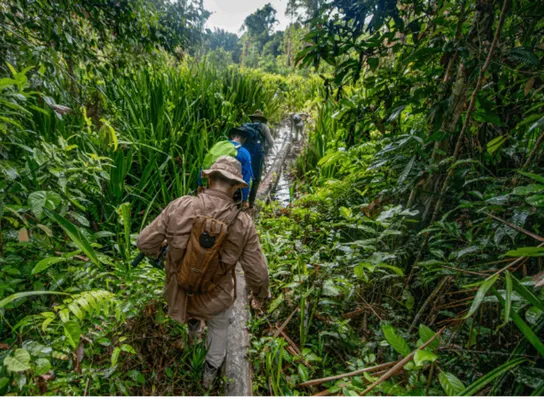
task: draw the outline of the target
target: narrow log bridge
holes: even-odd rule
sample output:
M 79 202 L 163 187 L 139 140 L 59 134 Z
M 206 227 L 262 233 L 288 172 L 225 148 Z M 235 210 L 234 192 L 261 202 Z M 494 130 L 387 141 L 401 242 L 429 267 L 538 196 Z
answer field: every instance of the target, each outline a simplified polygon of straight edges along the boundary
M 252 372 L 250 363 L 247 356 L 249 347 L 249 333 L 247 326 L 250 318 L 249 299 L 244 274 L 239 263 L 236 268 L 236 300 L 232 307 L 231 323 L 229 327 L 227 351 L 225 364 L 226 390 L 226 396 L 252 396 Z M 281 128 L 286 129 L 285 138 L 279 151 L 274 156 L 274 162 L 259 186 L 257 198 L 264 201 L 269 200 L 272 193 L 276 187 L 286 160 L 290 152 L 292 139 L 288 126 L 286 125 Z

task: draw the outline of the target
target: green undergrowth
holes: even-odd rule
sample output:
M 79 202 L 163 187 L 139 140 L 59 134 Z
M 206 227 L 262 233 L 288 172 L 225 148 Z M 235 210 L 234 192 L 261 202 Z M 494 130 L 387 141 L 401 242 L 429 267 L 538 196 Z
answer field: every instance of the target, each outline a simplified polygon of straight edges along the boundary
M 280 120 L 284 107 L 303 107 L 317 89 L 317 81 L 296 76 L 284 77 L 235 66 L 224 68 L 192 61 L 178 62 L 166 53 L 157 51 L 155 60 L 148 59 L 127 69 L 81 63 L 72 66 L 72 73 L 55 72 L 47 66 L 31 65 L 25 68 L 8 65 L 8 73 L 0 79 L 0 290 L 0 394 L 49 395 L 122 395 L 203 394 L 200 382 L 205 352 L 203 345 L 187 346 L 186 330 L 166 318 L 161 292 L 165 273 L 144 263 L 135 269 L 130 263 L 135 256 L 135 241 L 138 234 L 171 200 L 194 191 L 201 161 L 211 145 L 227 135 L 229 128 L 248 120 L 246 116 L 260 108 L 274 121 Z
M 378 386 L 372 393 L 394 395 L 434 395 L 476 393 L 483 389 L 504 393 L 508 384 L 524 387 L 530 392 L 539 388 L 538 345 L 530 346 L 530 337 L 541 330 L 540 301 L 531 294 L 532 280 L 512 278 L 521 289 L 512 293 L 508 287 L 497 291 L 512 302 L 511 312 L 524 313 L 528 321 L 523 335 L 513 323 L 502 324 L 497 299 L 491 293 L 479 299 L 465 319 L 449 325 L 447 321 L 456 316 L 446 303 L 465 305 L 471 300 L 462 301 L 482 277 L 464 277 L 439 267 L 447 264 L 467 268 L 465 262 L 484 264 L 487 258 L 481 253 L 468 259 L 471 250 L 454 250 L 441 262 L 431 259 L 441 253 L 433 246 L 412 286 L 406 287 L 407 272 L 406 263 L 413 251 L 417 211 L 393 204 L 372 206 L 362 187 L 350 178 L 343 181 L 327 182 L 314 193 L 304 195 L 291 207 L 263 206 L 259 220 L 261 240 L 271 271 L 272 298 L 267 315 L 252 321 L 252 358 L 255 369 L 254 392 L 263 395 L 311 395 L 326 389 L 331 393 L 357 395 L 378 378 L 366 373 L 354 378 L 346 378 L 311 387 L 298 386 L 308 380 L 331 376 L 398 360 L 431 338 L 436 331 L 446 325 L 444 332 L 427 349 L 416 352 L 416 357 L 402 369 L 401 374 Z M 411 330 L 410 326 L 422 303 L 416 299 L 424 291 L 433 289 L 433 279 L 439 270 L 442 277 L 451 277 L 453 283 L 447 294 L 439 296 Z M 448 235 L 450 242 L 467 240 L 454 235 L 456 223 L 449 223 L 433 236 L 433 244 Z M 294 316 L 283 331 L 287 336 L 272 337 L 292 312 Z M 494 372 L 490 365 L 504 366 L 503 370 Z M 515 368 L 515 374 L 506 373 Z

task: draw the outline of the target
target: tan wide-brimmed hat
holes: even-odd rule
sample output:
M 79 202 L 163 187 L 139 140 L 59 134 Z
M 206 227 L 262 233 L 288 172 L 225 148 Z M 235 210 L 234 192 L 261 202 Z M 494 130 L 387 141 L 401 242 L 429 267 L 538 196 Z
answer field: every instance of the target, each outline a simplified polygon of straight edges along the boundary
M 249 115 L 249 117 L 250 119 L 261 120 L 261 121 L 266 123 L 267 122 L 267 118 L 265 117 L 263 112 L 260 110 L 256 110 L 254 114 Z
M 242 171 L 242 167 L 240 162 L 234 158 L 230 156 L 220 156 L 210 168 L 202 171 L 203 176 L 210 176 L 213 174 L 218 174 L 230 180 L 234 181 L 240 185 L 240 187 L 245 188 L 249 186 L 243 179 L 241 171 Z

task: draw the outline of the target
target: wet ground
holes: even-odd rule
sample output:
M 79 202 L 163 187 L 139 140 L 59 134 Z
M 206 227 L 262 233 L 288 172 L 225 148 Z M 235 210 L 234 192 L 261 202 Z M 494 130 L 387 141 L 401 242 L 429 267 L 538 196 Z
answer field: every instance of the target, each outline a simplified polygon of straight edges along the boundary
M 292 140 L 290 129 L 290 124 L 288 120 L 285 120 L 275 128 L 276 134 L 273 147 L 265 160 L 265 169 L 264 176 L 268 172 L 274 163 L 278 155 L 288 140 Z M 284 208 L 290 204 L 290 188 L 291 184 L 286 175 L 287 167 L 289 163 L 290 157 L 288 157 L 285 164 L 282 167 L 281 174 L 277 184 L 273 192 L 272 199 L 278 201 Z

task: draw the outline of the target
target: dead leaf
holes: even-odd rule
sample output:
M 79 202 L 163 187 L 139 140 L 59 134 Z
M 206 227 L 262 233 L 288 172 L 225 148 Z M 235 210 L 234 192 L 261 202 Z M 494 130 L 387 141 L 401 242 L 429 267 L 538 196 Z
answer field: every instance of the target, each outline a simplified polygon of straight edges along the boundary
M 39 376 L 45 381 L 47 381 L 56 379 L 56 375 L 54 371 L 52 370 L 51 370 L 47 373 Z
M 530 92 L 533 87 L 535 81 L 535 77 L 531 77 L 527 82 L 524 89 L 524 95 L 527 96 L 529 92 Z
M 37 224 L 37 227 L 41 229 L 48 237 L 52 237 L 53 235 L 53 234 L 50 228 L 46 226 L 41 224 Z
M 544 272 L 542 272 L 532 277 L 535 283 L 535 287 L 539 287 L 544 286 Z
M 25 228 L 21 228 L 18 233 L 18 238 L 19 242 L 27 242 L 29 241 L 29 237 L 28 230 Z
M 7 350 L 11 347 L 8 344 L 4 343 L 0 343 L 0 350 Z
M 72 109 L 66 106 L 61 105 L 57 104 L 49 104 L 50 107 L 56 112 L 61 115 L 64 115 L 69 113 L 73 110 Z
M 78 364 L 83 360 L 84 356 L 84 345 L 81 341 L 76 351 L 76 357 Z

